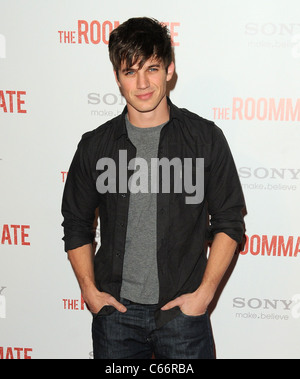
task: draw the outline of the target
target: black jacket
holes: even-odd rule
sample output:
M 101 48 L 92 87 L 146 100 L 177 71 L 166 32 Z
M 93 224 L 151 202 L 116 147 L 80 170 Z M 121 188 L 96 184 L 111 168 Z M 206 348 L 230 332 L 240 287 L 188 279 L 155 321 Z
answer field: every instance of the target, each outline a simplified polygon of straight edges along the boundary
M 158 158 L 166 157 L 170 160 L 176 157 L 184 161 L 184 158 L 204 158 L 204 200 L 197 204 L 186 204 L 186 198 L 191 195 L 184 192 L 184 185 L 182 193 L 157 193 L 157 255 L 159 282 L 159 301 L 156 319 L 158 327 L 169 321 L 181 311 L 177 307 L 168 311 L 160 311 L 161 307 L 171 300 L 183 294 L 195 291 L 201 283 L 207 261 L 205 245 L 216 233 L 223 232 L 241 244 L 244 234 L 243 211 L 245 204 L 240 182 L 230 150 L 222 131 L 212 122 L 206 120 L 184 109 L 179 109 L 168 100 L 170 107 L 170 120 L 163 128 L 161 132 L 158 153 Z M 101 239 L 101 245 L 95 257 L 95 275 L 96 285 L 99 290 L 109 293 L 119 300 L 120 296 L 129 204 L 129 193 L 111 192 L 100 194 L 95 185 L 101 172 L 95 168 L 99 159 L 105 157 L 113 159 L 119 168 L 119 150 L 126 150 L 128 162 L 135 157 L 136 151 L 128 137 L 125 123 L 126 107 L 122 114 L 94 130 L 83 135 L 71 164 L 65 186 L 62 207 L 65 248 L 65 252 L 93 242 L 94 237 L 93 226 L 96 208 L 99 208 Z M 113 307 L 103 307 L 102 313 L 114 311 Z M 133 174 L 128 171 L 128 178 Z

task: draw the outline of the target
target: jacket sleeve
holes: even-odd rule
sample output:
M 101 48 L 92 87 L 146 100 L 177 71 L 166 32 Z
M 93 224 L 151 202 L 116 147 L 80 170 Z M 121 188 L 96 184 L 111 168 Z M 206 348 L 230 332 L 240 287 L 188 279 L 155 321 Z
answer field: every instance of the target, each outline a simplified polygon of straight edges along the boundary
M 86 244 L 92 243 L 94 239 L 94 227 L 95 211 L 98 205 L 98 194 L 92 174 L 93 169 L 91 160 L 89 158 L 89 150 L 87 141 L 82 139 L 79 144 L 76 152 L 73 158 L 68 174 L 64 190 L 61 209 L 64 220 L 62 224 L 64 231 L 64 235 L 63 239 L 65 244 L 65 251 L 77 248 Z
M 245 201 L 235 164 L 229 147 L 225 137 L 221 129 L 214 125 L 213 130 L 213 140 L 211 154 L 211 163 L 210 172 L 206 194 L 208 203 L 208 210 L 210 217 L 210 222 L 208 230 L 208 240 L 212 240 L 215 234 L 223 232 L 240 244 L 244 241 L 245 229 L 244 219 L 245 207 Z

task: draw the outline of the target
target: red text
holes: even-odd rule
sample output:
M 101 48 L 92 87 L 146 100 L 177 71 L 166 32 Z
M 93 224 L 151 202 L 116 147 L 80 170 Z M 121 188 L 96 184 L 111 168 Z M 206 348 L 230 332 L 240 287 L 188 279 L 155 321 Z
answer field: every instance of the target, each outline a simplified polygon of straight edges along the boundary
M 237 98 L 233 98 L 232 115 L 233 120 L 239 119 L 240 120 L 252 120 L 256 119 L 262 121 L 266 120 L 283 121 L 300 121 L 300 98 L 294 101 L 290 98 L 282 98 L 276 101 L 274 98 L 258 98 L 260 99 L 248 98 L 244 99 L 236 97 Z
M 257 99 L 249 97 L 244 99 L 239 97 L 234 97 L 232 101 L 232 107 L 218 107 L 212 108 L 213 112 L 213 118 L 216 120 L 243 120 L 250 121 L 254 120 L 263 121 L 300 121 L 300 98 L 295 99 L 289 98 L 281 98 L 277 99 L 273 98 L 264 98 L 262 97 Z
M 0 347 L 0 359 L 31 359 L 31 355 L 30 357 L 29 353 L 32 352 L 32 348 L 9 347 L 5 348 L 3 347 Z
M 114 24 L 110 21 L 105 21 L 101 24 L 99 21 L 95 20 L 90 23 L 84 20 L 78 20 L 78 44 L 84 43 L 89 44 L 90 42 L 94 44 L 98 44 L 102 42 L 108 46 L 109 40 L 109 36 L 112 31 L 120 25 L 119 21 L 114 21 Z
M 82 20 L 77 20 L 77 30 L 58 30 L 60 44 L 94 44 L 94 45 L 102 43 L 108 45 L 109 41 L 109 37 L 111 32 L 120 25 L 120 21 L 107 21 L 101 22 L 97 20 L 90 21 Z M 180 26 L 180 22 L 163 22 L 162 24 L 166 25 L 170 31 L 171 38 L 173 46 L 179 46 L 180 44 L 178 40 L 179 34 L 178 29 Z
M 12 225 L 4 224 L 2 228 L 1 239 L 1 244 L 16 245 L 30 246 L 30 242 L 26 239 L 30 236 L 27 232 L 30 227 L 29 225 Z
M 244 255 L 250 254 L 254 256 L 258 256 L 287 257 L 297 257 L 300 252 L 300 237 L 288 236 L 290 237 L 279 236 L 255 235 L 250 236 L 246 236 L 246 242 L 244 250 L 239 254 Z
M 62 177 L 62 182 L 64 183 L 66 180 L 68 173 L 67 171 L 61 171 Z
M 64 310 L 84 310 L 85 308 L 85 303 L 83 298 L 82 295 L 80 299 L 62 299 L 63 301 L 64 306 Z
M 24 96 L 26 95 L 26 91 L 0 90 L 0 109 L 2 108 L 3 112 L 6 113 L 8 112 L 13 113 L 27 113 L 27 111 L 24 107 L 25 101 L 23 97 Z

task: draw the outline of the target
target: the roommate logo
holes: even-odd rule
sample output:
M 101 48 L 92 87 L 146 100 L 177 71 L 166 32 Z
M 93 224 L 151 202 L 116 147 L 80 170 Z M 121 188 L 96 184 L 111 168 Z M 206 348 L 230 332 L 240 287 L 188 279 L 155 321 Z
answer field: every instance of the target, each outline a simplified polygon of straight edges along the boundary
M 176 157 L 170 160 L 167 158 L 152 158 L 150 164 L 144 159 L 139 157 L 131 159 L 127 166 L 127 150 L 119 150 L 119 161 L 117 165 L 114 159 L 106 157 L 98 160 L 96 167 L 97 170 L 102 171 L 97 179 L 96 184 L 98 192 L 102 194 L 107 193 L 140 193 L 184 193 L 189 195 L 185 197 L 185 204 L 199 204 L 203 201 L 204 195 L 204 158 L 196 158 L 193 166 L 193 158 L 187 158 L 181 159 Z M 133 174 L 128 178 L 128 170 L 133 170 Z

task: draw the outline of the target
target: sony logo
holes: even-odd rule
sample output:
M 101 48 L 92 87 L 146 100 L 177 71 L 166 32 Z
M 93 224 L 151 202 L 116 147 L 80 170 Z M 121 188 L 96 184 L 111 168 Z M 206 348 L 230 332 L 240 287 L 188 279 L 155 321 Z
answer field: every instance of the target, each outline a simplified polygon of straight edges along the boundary
M 262 23 L 264 24 L 258 23 L 247 23 L 245 26 L 245 34 L 248 35 L 255 35 L 262 34 L 266 36 L 282 35 L 283 36 L 287 35 L 291 36 L 300 33 L 300 23 Z
M 245 179 L 253 177 L 260 179 L 267 179 L 265 178 L 274 179 L 288 179 L 299 180 L 300 178 L 300 169 L 284 168 L 273 168 L 259 167 L 255 168 L 247 167 L 239 167 L 238 170 L 239 177 Z
M 238 309 L 249 307 L 247 308 L 256 309 L 274 309 L 291 310 L 291 305 L 293 304 L 293 300 L 272 299 L 268 299 L 252 298 L 248 299 L 241 297 L 235 297 L 233 300 L 233 308 L 240 308 Z
M 119 93 L 118 95 L 114 93 L 106 93 L 102 94 L 98 93 L 89 93 L 88 96 L 88 104 L 97 105 L 102 103 L 103 104 L 111 106 L 112 105 L 120 105 L 124 106 L 126 105 L 124 97 Z

